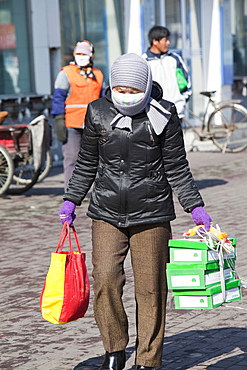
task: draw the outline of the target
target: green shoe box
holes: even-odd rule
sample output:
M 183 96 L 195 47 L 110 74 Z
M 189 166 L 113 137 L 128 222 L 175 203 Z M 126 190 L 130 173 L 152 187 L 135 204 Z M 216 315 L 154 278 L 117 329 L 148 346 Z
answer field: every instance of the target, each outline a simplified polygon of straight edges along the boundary
M 187 239 L 170 239 L 168 245 L 169 247 L 176 248 L 181 248 L 201 250 L 209 250 L 208 246 L 207 245 L 204 241 L 197 238 L 191 238 Z M 229 238 L 229 239 L 234 247 L 236 246 L 236 238 Z
M 219 269 L 219 257 L 218 252 L 208 248 L 207 244 L 202 240 L 198 240 L 198 238 L 191 239 L 173 239 L 169 240 L 170 254 L 170 262 L 176 264 L 207 264 L 212 263 L 211 267 L 207 267 L 210 269 Z M 228 253 L 224 253 L 225 268 L 230 267 L 234 267 L 235 262 L 236 258 L 236 238 L 231 238 L 233 239 L 229 239 L 232 243 L 234 249 Z
M 223 302 L 222 288 L 220 284 L 215 284 L 209 288 L 202 290 L 193 290 L 173 291 L 174 298 L 175 302 L 175 309 L 211 309 L 220 306 Z M 241 284 L 240 280 L 237 279 L 226 283 L 226 298 L 225 302 L 230 302 L 242 299 L 241 287 L 240 289 Z
M 213 284 L 220 283 L 220 273 L 219 268 L 214 269 L 210 269 L 212 266 L 212 264 L 206 264 L 196 265 L 194 264 L 190 265 L 186 264 L 182 265 L 167 263 L 167 267 L 166 271 L 168 288 L 173 290 L 174 289 L 178 290 L 201 289 L 205 289 Z M 231 267 L 224 269 L 225 281 L 229 281 L 234 279 L 234 273 Z M 215 267 L 219 266 L 217 263 Z
M 170 262 L 172 263 L 179 264 L 183 264 L 187 263 L 191 264 L 194 263 L 198 264 L 202 263 L 206 264 L 207 263 L 212 263 L 219 260 L 219 256 L 217 252 L 216 251 L 203 249 L 175 248 L 171 247 L 170 250 Z M 235 248 L 229 253 L 223 253 L 224 259 L 226 260 L 230 258 L 232 262 L 236 260 L 236 255 Z

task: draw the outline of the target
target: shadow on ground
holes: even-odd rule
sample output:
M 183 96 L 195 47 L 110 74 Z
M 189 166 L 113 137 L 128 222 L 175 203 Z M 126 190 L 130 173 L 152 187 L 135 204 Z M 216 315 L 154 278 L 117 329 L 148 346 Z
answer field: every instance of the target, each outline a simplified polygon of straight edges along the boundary
M 104 360 L 104 356 L 100 356 L 98 357 L 94 357 L 80 363 L 72 370 L 94 370 L 99 369 L 102 364 Z M 126 350 L 126 361 L 128 361 L 128 360 L 134 351 L 136 349 L 133 347 L 128 347 Z
M 206 330 L 196 330 L 188 331 L 168 337 L 165 337 L 162 364 L 161 370 L 162 369 L 176 370 L 175 369 L 185 370 L 203 363 L 205 363 L 214 359 L 214 365 L 207 364 L 205 368 L 215 369 L 221 368 L 229 369 L 236 368 L 236 366 L 246 366 L 247 362 L 247 328 L 231 327 L 228 328 L 222 328 Z M 234 349 L 238 348 L 244 353 L 234 355 Z
M 50 187 L 52 188 L 42 187 L 44 188 L 40 187 L 36 188 L 34 187 L 22 195 L 28 196 L 26 197 L 35 196 L 47 195 L 56 196 L 62 195 L 64 194 L 64 190 L 63 185 L 60 187 Z
M 246 368 L 247 360 L 247 328 L 229 327 L 229 328 L 202 330 L 195 330 L 189 331 L 166 337 L 165 336 L 162 362 L 162 366 L 156 369 L 177 370 L 175 369 L 184 370 L 189 369 L 195 366 L 203 365 L 205 369 L 238 369 L 242 369 Z M 99 369 L 103 362 L 105 356 L 101 356 L 88 359 L 78 364 L 73 370 L 88 370 Z M 128 347 L 125 354 L 128 360 L 134 351 L 134 347 Z M 237 347 L 244 353 L 239 354 L 239 349 L 237 354 L 233 354 Z M 211 363 L 214 358 L 214 364 Z
M 205 179 L 203 180 L 196 180 L 196 183 L 199 190 L 210 187 L 218 186 L 227 184 L 227 181 L 220 179 Z

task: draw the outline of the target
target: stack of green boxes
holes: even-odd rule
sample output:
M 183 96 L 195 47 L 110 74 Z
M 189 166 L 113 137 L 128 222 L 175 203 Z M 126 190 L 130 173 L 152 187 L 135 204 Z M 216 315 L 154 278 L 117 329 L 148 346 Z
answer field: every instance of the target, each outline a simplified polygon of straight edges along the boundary
M 208 309 L 220 306 L 224 301 L 222 292 L 220 268 L 218 253 L 210 249 L 204 241 L 196 239 L 183 239 L 179 240 L 169 240 L 170 256 L 170 263 L 167 264 L 167 276 L 168 288 L 172 290 L 175 302 L 175 308 L 182 309 Z M 234 274 L 236 255 L 236 239 L 230 239 L 234 248 L 230 253 L 224 253 L 225 301 L 229 302 L 241 299 L 241 284 L 240 280 L 235 278 L 235 272 Z

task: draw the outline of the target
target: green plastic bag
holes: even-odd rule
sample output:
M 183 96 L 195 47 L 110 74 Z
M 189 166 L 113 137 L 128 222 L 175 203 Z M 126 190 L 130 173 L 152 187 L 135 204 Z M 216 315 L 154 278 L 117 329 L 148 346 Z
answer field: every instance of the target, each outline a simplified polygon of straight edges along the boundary
M 176 76 L 178 85 L 180 92 L 183 92 L 186 88 L 188 84 L 188 82 L 185 77 L 182 70 L 179 68 L 177 68 L 176 71 Z

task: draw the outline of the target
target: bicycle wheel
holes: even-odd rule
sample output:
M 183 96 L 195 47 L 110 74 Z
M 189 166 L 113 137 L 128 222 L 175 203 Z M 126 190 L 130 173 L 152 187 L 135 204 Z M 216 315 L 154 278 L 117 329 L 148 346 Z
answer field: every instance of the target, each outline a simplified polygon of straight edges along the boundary
M 36 171 L 34 168 L 33 163 L 33 159 L 31 155 L 26 154 L 22 157 L 18 156 L 14 159 L 14 174 L 10 185 L 8 189 L 7 188 L 7 193 L 10 194 L 14 195 L 21 194 L 28 190 L 37 182 L 40 172 L 40 170 Z
M 242 106 L 238 104 L 232 104 L 223 106 L 217 109 L 210 115 L 207 128 L 209 133 L 212 135 L 212 139 L 215 145 L 224 152 L 238 152 L 242 151 L 247 148 L 247 110 Z
M 4 194 L 10 185 L 14 172 L 14 166 L 12 158 L 6 148 L 0 145 L 0 195 Z
M 46 158 L 44 166 L 42 168 L 39 176 L 37 182 L 40 182 L 44 180 L 44 178 L 46 178 L 50 172 L 52 168 L 53 161 L 53 157 L 51 152 L 49 149 L 46 153 Z

